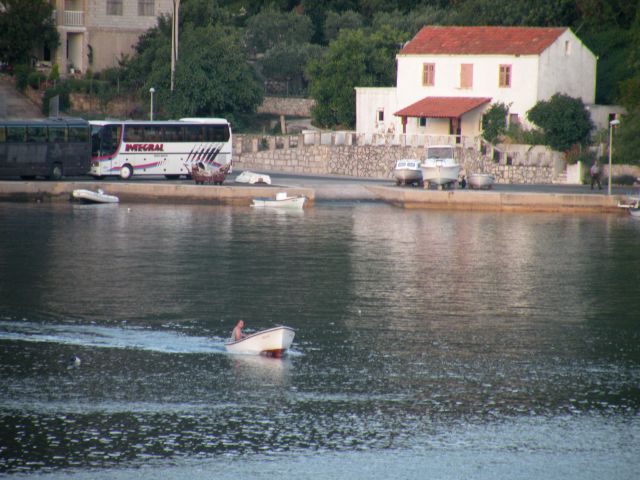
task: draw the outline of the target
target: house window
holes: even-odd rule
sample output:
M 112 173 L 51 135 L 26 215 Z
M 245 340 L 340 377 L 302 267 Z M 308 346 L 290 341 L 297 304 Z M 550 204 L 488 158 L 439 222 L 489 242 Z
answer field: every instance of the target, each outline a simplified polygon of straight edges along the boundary
M 571 43 L 568 39 L 566 42 L 565 40 L 565 56 L 569 56 L 571 53 Z
M 109 15 L 115 15 L 122 16 L 123 14 L 123 0 L 107 0 L 106 9 L 106 14 Z
M 423 66 L 423 78 L 422 80 L 423 86 L 435 86 L 435 64 L 431 63 L 424 63 Z
M 384 122 L 384 109 L 378 109 L 377 112 L 377 121 L 380 122 Z
M 155 5 L 155 0 L 138 0 L 138 16 L 154 16 Z
M 460 64 L 460 88 L 464 89 L 468 89 L 472 88 L 473 84 L 473 64 Z
M 425 117 L 419 117 L 418 119 L 418 123 L 420 127 L 426 127 L 427 125 L 427 118 Z
M 517 113 L 512 113 L 510 114 L 509 115 L 509 125 L 520 125 L 520 121 L 519 116 Z
M 511 87 L 511 65 L 500 65 L 499 72 L 499 87 L 507 87 L 505 88 Z

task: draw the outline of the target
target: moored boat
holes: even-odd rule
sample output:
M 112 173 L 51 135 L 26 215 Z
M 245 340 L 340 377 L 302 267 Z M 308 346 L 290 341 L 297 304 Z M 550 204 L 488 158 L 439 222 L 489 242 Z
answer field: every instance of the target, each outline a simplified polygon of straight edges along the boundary
M 269 207 L 293 209 L 302 209 L 306 200 L 306 196 L 288 196 L 286 192 L 278 192 L 275 198 L 263 197 L 254 198 L 252 202 L 251 206 L 260 208 Z
M 472 189 L 491 189 L 493 184 L 495 181 L 495 177 L 491 174 L 478 173 L 474 173 L 469 176 L 468 180 L 469 188 Z
M 450 145 L 436 145 L 427 147 L 425 160 L 421 165 L 422 176 L 425 188 L 430 185 L 434 185 L 439 189 L 449 186 L 457 182 L 461 167 L 455 157 L 455 148 Z
M 262 355 L 270 356 L 279 358 L 289 349 L 293 341 L 296 332 L 292 328 L 285 326 L 278 326 L 250 334 L 238 340 L 232 340 L 224 344 L 227 352 L 237 354 Z
M 416 159 L 401 159 L 396 162 L 394 170 L 394 178 L 397 185 L 422 185 L 422 172 L 420 166 L 420 161 Z
M 101 188 L 95 191 L 84 189 L 76 189 L 72 191 L 72 200 L 78 201 L 84 203 L 119 203 L 119 197 L 113 195 L 109 195 L 105 193 Z

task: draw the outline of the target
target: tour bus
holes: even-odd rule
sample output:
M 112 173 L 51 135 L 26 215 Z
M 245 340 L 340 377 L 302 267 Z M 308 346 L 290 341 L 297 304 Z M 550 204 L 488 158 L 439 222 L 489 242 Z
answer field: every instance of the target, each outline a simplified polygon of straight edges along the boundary
M 89 123 L 83 119 L 67 118 L 51 118 L 42 120 L 0 120 L 0 177 L 18 176 L 24 179 L 33 179 L 39 176 L 49 179 L 58 180 L 64 176 L 87 175 L 89 171 L 91 144 Z
M 123 179 L 128 179 L 133 176 L 154 175 L 163 175 L 168 179 L 176 179 L 183 175 L 189 177 L 193 164 L 202 163 L 211 168 L 218 168 L 232 163 L 232 133 L 228 120 L 217 118 L 184 118 L 177 121 L 136 121 L 130 120 L 90 121 L 92 140 L 91 165 L 89 174 L 96 178 L 118 175 Z

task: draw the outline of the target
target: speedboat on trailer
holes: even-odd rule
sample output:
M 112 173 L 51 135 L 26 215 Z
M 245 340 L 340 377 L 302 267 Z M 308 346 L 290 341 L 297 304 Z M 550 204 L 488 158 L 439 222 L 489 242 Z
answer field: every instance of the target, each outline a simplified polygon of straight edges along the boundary
M 293 341 L 296 332 L 292 328 L 285 326 L 278 326 L 247 335 L 239 340 L 231 340 L 224 344 L 227 352 L 237 354 L 264 355 L 272 357 L 279 358 L 289 349 Z
M 431 184 L 440 189 L 456 183 L 461 169 L 461 166 L 455 157 L 455 147 L 451 145 L 435 145 L 433 146 L 428 146 L 426 150 L 426 157 L 424 161 L 421 165 L 422 175 L 425 189 Z

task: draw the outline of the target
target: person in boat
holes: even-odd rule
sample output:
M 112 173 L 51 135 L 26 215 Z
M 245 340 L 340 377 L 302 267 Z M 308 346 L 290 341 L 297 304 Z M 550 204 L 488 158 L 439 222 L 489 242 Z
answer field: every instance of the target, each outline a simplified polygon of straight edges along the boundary
M 232 334 L 232 339 L 233 341 L 237 341 L 243 338 L 246 335 L 241 331 L 244 327 L 244 321 L 240 319 L 234 328 Z

